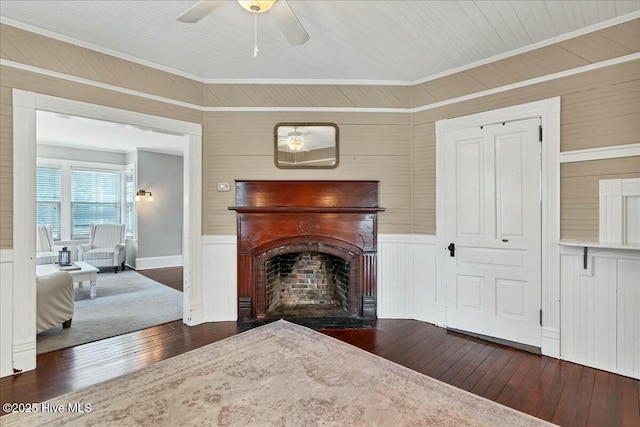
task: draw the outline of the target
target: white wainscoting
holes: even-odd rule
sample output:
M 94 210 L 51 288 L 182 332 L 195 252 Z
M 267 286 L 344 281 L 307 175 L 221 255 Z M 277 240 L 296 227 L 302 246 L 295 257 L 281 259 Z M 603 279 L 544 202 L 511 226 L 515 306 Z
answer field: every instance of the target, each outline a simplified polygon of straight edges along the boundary
M 415 319 L 443 325 L 444 319 L 439 319 L 435 301 L 435 237 L 427 235 L 378 235 L 378 278 L 377 287 L 378 291 L 377 314 L 379 318 L 392 318 Z M 204 321 L 233 321 L 237 319 L 237 240 L 235 235 L 202 236 L 202 272 Z
M 237 321 L 237 237 L 233 235 L 210 235 L 201 237 L 201 249 L 202 293 L 203 317 L 205 322 L 220 321 Z
M 436 303 L 436 293 L 435 236 L 427 235 L 404 235 L 380 234 L 378 238 L 377 306 L 377 317 L 384 318 L 414 319 L 442 325 L 445 319 L 439 318 Z
M 4 249 L 0 251 L 0 377 L 4 377 L 12 374 L 13 366 L 13 356 L 12 352 L 13 344 L 13 294 L 12 290 L 13 284 L 13 250 L 8 249 Z
M 638 304 L 640 300 L 640 251 L 589 248 L 587 269 L 583 269 L 583 247 L 562 247 L 560 257 L 561 305 L 561 358 L 592 367 L 640 379 L 640 310 Z

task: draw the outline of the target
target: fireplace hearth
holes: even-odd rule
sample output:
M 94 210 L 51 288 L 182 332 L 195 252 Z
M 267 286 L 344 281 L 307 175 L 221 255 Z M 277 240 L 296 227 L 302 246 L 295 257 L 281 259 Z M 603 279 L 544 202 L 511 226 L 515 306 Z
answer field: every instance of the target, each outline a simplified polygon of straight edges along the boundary
M 307 319 L 376 319 L 377 213 L 385 210 L 378 206 L 378 181 L 236 181 L 236 206 L 228 208 L 237 211 L 238 255 L 238 321 L 268 320 L 276 318 Z

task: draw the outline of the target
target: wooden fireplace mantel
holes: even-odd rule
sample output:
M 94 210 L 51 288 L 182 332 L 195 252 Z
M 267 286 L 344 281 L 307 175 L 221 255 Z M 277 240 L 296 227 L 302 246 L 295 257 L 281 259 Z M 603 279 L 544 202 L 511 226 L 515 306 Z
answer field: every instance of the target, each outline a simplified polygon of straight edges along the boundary
M 343 257 L 352 265 L 352 296 L 351 315 L 374 318 L 376 311 L 377 217 L 377 213 L 386 210 L 378 206 L 378 181 L 243 181 L 236 181 L 236 205 L 228 208 L 237 212 L 238 260 L 238 315 L 241 320 L 264 318 L 266 314 L 264 274 L 264 261 L 272 255 L 299 251 L 303 247 L 314 248 Z

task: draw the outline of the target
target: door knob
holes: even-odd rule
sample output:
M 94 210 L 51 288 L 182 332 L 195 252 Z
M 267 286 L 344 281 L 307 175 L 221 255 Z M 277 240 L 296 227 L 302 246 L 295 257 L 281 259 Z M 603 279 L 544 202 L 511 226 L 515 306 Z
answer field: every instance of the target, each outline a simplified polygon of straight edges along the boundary
M 448 249 L 450 252 L 450 257 L 455 257 L 455 245 L 454 243 L 450 243 L 448 247 L 445 249 Z

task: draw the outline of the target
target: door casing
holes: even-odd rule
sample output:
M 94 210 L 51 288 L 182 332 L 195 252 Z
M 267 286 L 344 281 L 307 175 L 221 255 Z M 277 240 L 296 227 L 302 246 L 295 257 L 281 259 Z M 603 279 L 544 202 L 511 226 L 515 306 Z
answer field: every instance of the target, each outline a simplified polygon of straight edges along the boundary
M 446 222 L 444 203 L 446 191 L 444 179 L 444 150 L 447 131 L 502 122 L 532 118 L 541 118 L 543 133 L 542 154 L 542 305 L 541 350 L 543 354 L 554 357 L 560 357 L 560 296 L 559 273 L 559 254 L 557 242 L 560 235 L 559 223 L 560 165 L 559 161 L 560 147 L 560 96 L 548 99 L 517 105 L 455 118 L 436 121 L 436 311 L 437 325 L 446 326 L 446 285 L 445 270 L 441 266 L 445 265 L 445 257 L 449 256 L 447 237 L 443 226 Z

